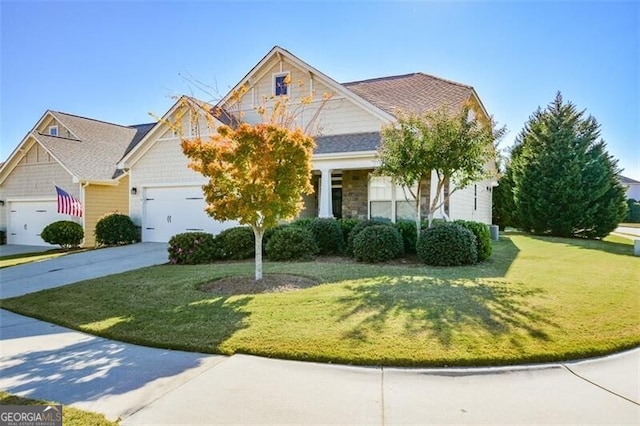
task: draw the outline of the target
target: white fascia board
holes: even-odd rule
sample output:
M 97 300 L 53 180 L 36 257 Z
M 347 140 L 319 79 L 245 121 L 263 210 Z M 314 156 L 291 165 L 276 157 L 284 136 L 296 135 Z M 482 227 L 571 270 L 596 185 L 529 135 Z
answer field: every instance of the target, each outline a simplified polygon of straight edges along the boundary
M 379 165 L 379 161 L 376 152 L 368 151 L 364 151 L 360 152 L 338 153 L 319 154 L 312 157 L 313 169 L 329 169 L 333 170 L 342 169 L 364 169 L 377 168 Z

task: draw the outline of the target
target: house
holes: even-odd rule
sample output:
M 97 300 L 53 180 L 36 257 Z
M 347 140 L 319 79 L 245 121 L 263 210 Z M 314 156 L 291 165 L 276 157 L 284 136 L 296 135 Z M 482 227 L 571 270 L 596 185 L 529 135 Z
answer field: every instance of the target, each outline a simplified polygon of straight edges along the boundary
M 303 96 L 312 100 L 297 118 L 297 125 L 307 126 L 322 104 L 315 123 L 317 146 L 313 156 L 314 173 L 311 179 L 316 193 L 304 198 L 305 206 L 302 217 L 369 218 L 399 219 L 412 217 L 412 201 L 407 192 L 387 178 L 372 176 L 372 172 L 377 165 L 376 152 L 381 140 L 381 126 L 394 122 L 397 110 L 423 112 L 445 104 L 457 109 L 469 101 L 474 112 L 487 119 L 488 115 L 474 89 L 470 86 L 421 73 L 393 76 L 341 84 L 277 45 L 252 68 L 215 107 L 224 113 L 219 116 L 220 120 L 242 120 L 253 124 L 261 119 L 255 109 L 265 103 L 268 108 L 277 96 L 287 95 L 295 105 Z M 200 188 L 205 181 L 202 175 L 187 168 L 188 161 L 181 151 L 180 136 L 164 123 L 182 120 L 187 133 L 205 135 L 210 130 L 205 122 L 182 117 L 178 101 L 163 118 L 121 161 L 119 167 L 128 171 L 131 196 L 129 210 L 132 219 L 142 227 L 142 241 L 167 241 L 174 233 L 197 230 L 216 233 L 233 224 L 215 222 L 204 213 L 204 199 Z M 458 219 L 466 219 L 491 224 L 492 189 L 495 183 L 487 180 L 457 191 L 438 215 Z M 435 193 L 437 181 L 433 177 L 423 190 L 423 216 L 427 215 L 427 205 Z M 245 93 L 239 100 L 233 95 L 240 92 Z M 325 94 L 331 94 L 329 101 L 322 101 Z
M 617 175 L 622 185 L 626 190 L 626 197 L 629 199 L 633 199 L 640 202 L 640 182 L 630 178 L 621 175 Z
M 46 245 L 39 234 L 46 225 L 58 220 L 72 220 L 82 224 L 85 235 L 84 246 L 95 246 L 94 230 L 97 222 L 104 214 L 116 211 L 128 213 L 129 175 L 122 170 L 117 169 L 116 164 L 142 137 L 154 124 L 134 126 L 123 126 L 55 111 L 46 111 L 34 127 L 23 139 L 0 168 L 0 228 L 7 230 L 7 244 Z M 74 217 L 57 213 L 56 191 L 54 184 L 60 187 L 81 202 L 83 206 L 83 217 Z
M 84 246 L 93 246 L 95 224 L 102 215 L 114 211 L 127 212 L 142 231 L 142 241 L 166 242 L 177 233 L 192 231 L 218 232 L 237 223 L 215 221 L 204 212 L 205 203 L 201 187 L 206 181 L 204 177 L 188 168 L 188 160 L 181 151 L 181 136 L 205 136 L 221 124 L 232 124 L 239 120 L 254 123 L 261 119 L 255 109 L 260 106 L 270 107 L 279 96 L 286 96 L 296 105 L 303 97 L 308 101 L 296 117 L 296 123 L 304 127 L 312 123 L 317 146 L 313 155 L 313 195 L 304 197 L 305 207 L 301 217 L 372 218 L 395 220 L 412 218 L 414 201 L 408 192 L 388 178 L 371 175 L 378 162 L 376 157 L 382 126 L 395 122 L 398 109 L 421 113 L 445 104 L 455 109 L 469 102 L 475 115 L 488 120 L 489 116 L 473 87 L 421 73 L 385 77 L 341 84 L 277 45 L 253 67 L 224 98 L 210 108 L 223 112 L 212 122 L 185 114 L 184 102 L 191 102 L 193 98 L 181 97 L 157 123 L 135 126 L 123 126 L 48 110 L 0 169 L 0 229 L 7 229 L 9 244 L 44 244 L 38 234 L 47 223 L 71 217 L 57 214 L 54 182 L 82 202 L 85 210 L 83 217 L 74 219 L 83 225 L 85 232 Z M 436 216 L 491 223 L 492 189 L 496 182 L 486 180 L 456 191 Z M 435 194 L 437 182 L 434 175 L 422 190 L 422 215 L 426 216 L 429 202 Z M 182 122 L 183 135 L 179 134 L 167 123 Z M 495 164 L 491 162 L 486 167 L 495 171 Z

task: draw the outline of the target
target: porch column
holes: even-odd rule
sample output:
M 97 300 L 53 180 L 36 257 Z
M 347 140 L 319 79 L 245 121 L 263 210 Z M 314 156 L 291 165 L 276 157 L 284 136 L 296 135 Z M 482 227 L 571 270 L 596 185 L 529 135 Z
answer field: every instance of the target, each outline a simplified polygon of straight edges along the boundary
M 333 218 L 332 207 L 332 184 L 331 169 L 321 169 L 321 179 L 319 191 L 320 192 L 319 203 L 319 212 L 318 216 L 322 218 Z

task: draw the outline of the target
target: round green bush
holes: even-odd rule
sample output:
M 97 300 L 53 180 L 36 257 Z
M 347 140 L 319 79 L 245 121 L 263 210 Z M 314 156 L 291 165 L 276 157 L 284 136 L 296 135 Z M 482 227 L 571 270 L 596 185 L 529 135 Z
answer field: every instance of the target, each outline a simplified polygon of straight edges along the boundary
M 222 253 L 220 247 L 212 234 L 203 232 L 188 232 L 174 235 L 169 241 L 168 251 L 170 264 L 198 264 L 207 263 L 222 258 Z
M 402 238 L 398 230 L 389 225 L 375 225 L 364 228 L 354 239 L 353 245 L 354 256 L 356 260 L 371 263 L 383 262 L 389 260 L 399 257 L 403 251 L 403 245 Z
M 117 213 L 113 213 L 104 216 L 97 222 L 95 230 L 96 244 L 105 246 L 131 244 L 139 241 L 138 232 L 133 222 L 129 216 Z
M 314 236 L 319 249 L 319 255 L 338 255 L 342 253 L 344 249 L 344 239 L 342 229 L 337 220 L 329 218 L 317 218 L 309 224 L 308 228 Z
M 630 223 L 640 223 L 640 202 L 633 199 L 627 199 L 627 205 L 628 209 L 626 219 L 625 217 L 625 222 Z
M 475 237 L 471 231 L 457 224 L 451 223 L 448 223 L 422 230 L 417 245 L 417 254 L 419 259 L 426 264 L 436 266 L 455 266 L 473 264 L 477 262 L 477 251 Z
M 403 241 L 404 249 L 406 253 L 415 254 L 416 250 L 417 235 L 416 222 L 409 220 L 400 220 L 395 223 L 396 228 L 402 237 Z
M 364 229 L 371 226 L 384 225 L 389 225 L 389 224 L 381 221 L 373 220 L 361 220 L 356 224 L 350 232 L 347 240 L 346 253 L 353 257 L 354 241 L 358 234 Z
M 342 218 L 338 220 L 338 224 L 339 223 L 342 229 L 343 234 L 344 246 L 346 248 L 348 243 L 348 239 L 351 231 L 360 221 L 360 219 L 354 218 Z
M 492 251 L 491 237 L 489 227 L 485 224 L 479 222 L 471 221 L 457 220 L 453 222 L 462 226 L 470 230 L 476 238 L 476 245 L 478 260 L 476 261 L 481 262 L 490 258 Z
M 266 247 L 266 255 L 269 260 L 277 261 L 298 260 L 309 260 L 313 259 L 319 250 L 313 234 L 308 230 L 302 227 L 292 226 L 285 226 L 277 229 L 273 234 L 269 240 Z
M 227 229 L 217 235 L 216 240 L 222 252 L 223 259 L 239 260 L 251 258 L 255 256 L 255 239 L 253 231 L 250 227 L 246 227 L 235 227 Z
M 59 245 L 65 249 L 79 246 L 84 238 L 84 231 L 81 225 L 72 221 L 57 221 L 46 226 L 42 231 L 40 236 L 46 243 Z

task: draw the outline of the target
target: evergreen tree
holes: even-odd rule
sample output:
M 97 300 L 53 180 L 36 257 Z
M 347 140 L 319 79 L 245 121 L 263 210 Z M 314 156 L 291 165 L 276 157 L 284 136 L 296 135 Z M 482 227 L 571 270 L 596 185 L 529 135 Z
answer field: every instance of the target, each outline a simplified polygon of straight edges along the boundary
M 619 172 L 617 161 L 607 153 L 605 143 L 600 137 L 600 126 L 592 116 L 585 117 L 585 111 L 578 111 L 572 103 L 564 103 L 559 91 L 554 101 L 544 110 L 535 111 L 516 140 L 516 145 L 510 166 L 513 183 L 513 198 L 515 206 L 515 220 L 520 228 L 528 232 L 566 237 L 571 236 L 593 238 L 603 237 L 613 230 L 626 214 L 625 191 L 616 176 Z

